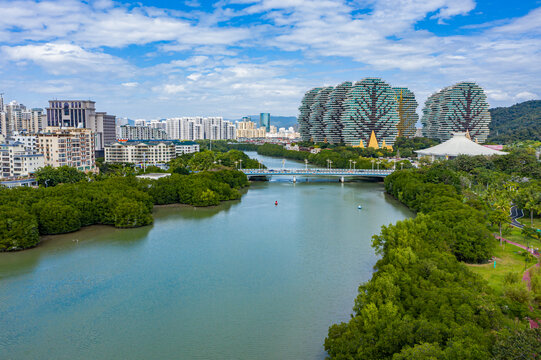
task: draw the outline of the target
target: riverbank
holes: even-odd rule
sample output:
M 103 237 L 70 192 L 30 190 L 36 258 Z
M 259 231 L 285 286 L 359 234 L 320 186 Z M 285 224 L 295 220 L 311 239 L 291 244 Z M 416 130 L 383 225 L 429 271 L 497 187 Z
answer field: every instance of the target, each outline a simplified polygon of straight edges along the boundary
M 35 246 L 40 241 L 40 235 L 71 233 L 83 227 L 96 224 L 111 225 L 118 228 L 131 228 L 149 225 L 153 222 L 152 213 L 153 206 L 178 203 L 196 206 L 209 206 L 218 205 L 222 201 L 239 199 L 242 194 L 238 191 L 249 184 L 245 175 L 239 171 L 225 169 L 218 171 L 205 171 L 189 175 L 176 174 L 155 180 L 138 179 L 132 176 L 113 176 L 97 181 L 85 181 L 58 185 L 53 187 L 0 189 L 0 251 L 17 251 Z

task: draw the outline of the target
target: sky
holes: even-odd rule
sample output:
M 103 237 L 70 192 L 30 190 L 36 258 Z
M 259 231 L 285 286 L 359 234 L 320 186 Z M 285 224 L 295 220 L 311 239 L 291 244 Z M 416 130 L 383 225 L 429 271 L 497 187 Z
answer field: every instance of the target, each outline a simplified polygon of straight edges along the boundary
M 201 0 L 149 1 L 0 0 L 0 91 L 7 101 L 16 100 L 30 107 L 45 107 L 51 99 L 90 99 L 96 101 L 96 109 L 121 117 L 154 119 L 178 116 L 221 116 L 232 119 L 262 112 L 285 116 L 296 116 L 303 94 L 312 87 L 337 85 L 345 81 L 359 81 L 366 77 L 379 77 L 392 86 L 408 87 L 415 93 L 420 109 L 429 95 L 444 87 L 460 81 L 475 81 L 484 88 L 491 107 L 506 106 L 527 100 L 541 98 L 541 0 L 223 0 L 214 2 Z

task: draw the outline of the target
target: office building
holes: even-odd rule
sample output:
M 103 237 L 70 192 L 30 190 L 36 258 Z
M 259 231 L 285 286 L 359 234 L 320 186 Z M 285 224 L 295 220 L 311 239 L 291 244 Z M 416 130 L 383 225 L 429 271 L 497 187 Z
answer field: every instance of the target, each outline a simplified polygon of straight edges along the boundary
M 267 132 L 270 132 L 271 120 L 270 113 L 260 113 L 260 118 L 259 127 L 265 127 Z
M 488 108 L 487 98 L 482 88 L 474 82 L 462 82 L 445 88 L 429 97 L 425 103 L 423 110 L 423 115 L 421 121 L 423 125 L 423 136 L 443 141 L 450 139 L 455 132 L 463 132 L 468 133 L 470 137 L 480 143 L 484 143 L 489 135 L 489 126 L 491 118 Z
M 105 144 L 116 141 L 116 117 L 103 112 L 96 112 L 94 101 L 86 100 L 49 100 L 49 106 L 46 110 L 47 120 L 47 125 L 50 127 L 73 128 L 83 128 L 90 129 L 94 132 L 95 139 L 94 143 L 96 152 L 101 155 Z
M 16 141 L 5 143 L 0 144 L 0 161 L 1 167 L 0 178 L 10 178 L 25 177 L 31 175 L 40 168 L 45 166 L 44 155 L 27 150 L 23 144 Z
M 95 171 L 95 138 L 92 130 L 84 128 L 70 128 L 48 127 L 38 135 L 38 144 L 39 152 L 45 156 L 45 165 L 54 167 L 67 166 L 73 167 L 83 171 Z

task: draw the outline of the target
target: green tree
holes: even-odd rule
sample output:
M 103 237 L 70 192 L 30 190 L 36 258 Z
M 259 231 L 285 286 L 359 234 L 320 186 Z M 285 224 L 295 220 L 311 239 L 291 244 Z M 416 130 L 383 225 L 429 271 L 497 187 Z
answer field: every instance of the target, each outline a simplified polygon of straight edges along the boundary
M 75 168 L 67 166 L 63 166 L 56 168 L 50 166 L 46 166 L 36 171 L 35 176 L 37 181 L 39 185 L 46 186 L 55 186 L 61 183 L 75 183 L 86 179 L 86 174 L 80 171 Z
M 40 234 L 58 234 L 76 231 L 81 228 L 80 213 L 76 208 L 57 199 L 44 199 L 34 204 L 33 208 L 38 220 Z
M 38 223 L 35 216 L 19 207 L 0 205 L 0 251 L 17 250 L 32 247 L 38 244 L 39 240 Z
M 114 222 L 115 227 L 119 227 L 123 228 L 143 226 L 151 224 L 153 221 L 150 211 L 144 205 L 139 202 L 126 198 L 122 198 L 116 205 L 113 212 Z

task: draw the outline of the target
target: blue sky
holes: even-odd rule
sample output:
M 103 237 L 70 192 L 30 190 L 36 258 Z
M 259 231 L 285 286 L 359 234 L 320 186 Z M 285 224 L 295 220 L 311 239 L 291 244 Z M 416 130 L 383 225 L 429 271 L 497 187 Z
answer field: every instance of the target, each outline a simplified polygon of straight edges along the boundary
M 414 91 L 421 108 L 427 96 L 443 87 L 465 80 L 476 81 L 484 88 L 491 106 L 504 106 L 541 97 L 541 0 L 504 1 L 498 0 L 306 0 L 138 1 L 110 1 L 0 0 L 0 89 L 6 100 L 16 100 L 32 107 L 45 107 L 49 98 L 90 99 L 97 101 L 97 109 L 123 117 L 152 119 L 175 116 L 218 115 L 233 119 L 245 115 L 266 112 L 277 115 L 295 115 L 304 92 L 315 86 L 336 85 L 344 81 L 358 81 L 365 77 L 380 77 L 392 86 L 404 86 Z

